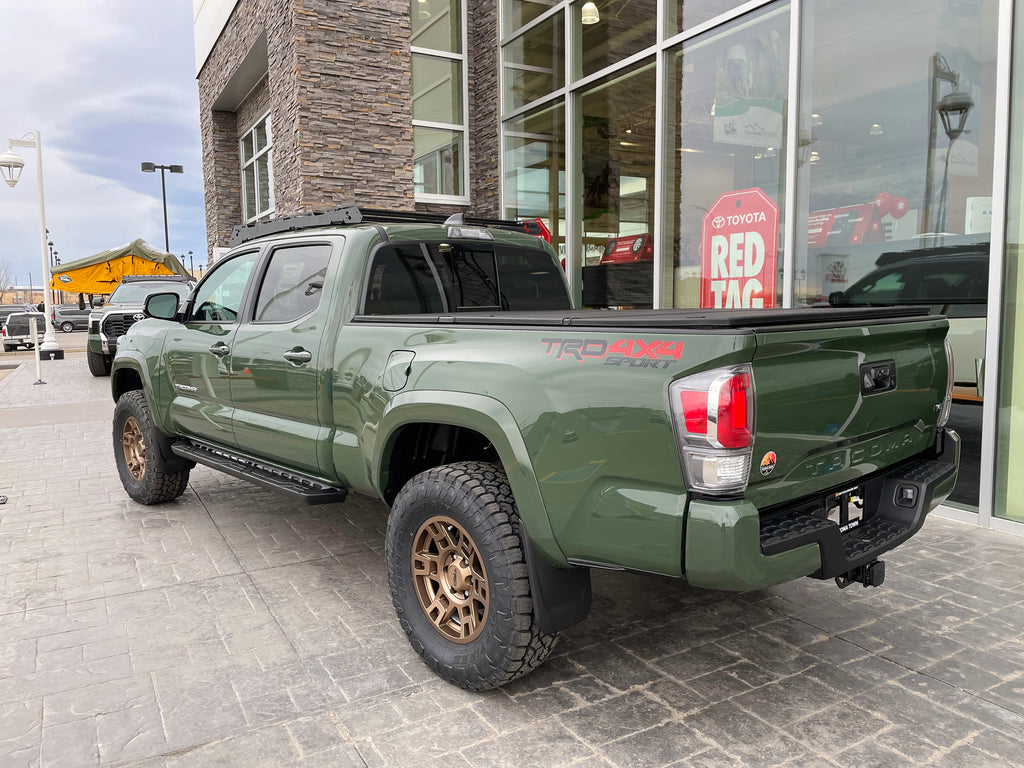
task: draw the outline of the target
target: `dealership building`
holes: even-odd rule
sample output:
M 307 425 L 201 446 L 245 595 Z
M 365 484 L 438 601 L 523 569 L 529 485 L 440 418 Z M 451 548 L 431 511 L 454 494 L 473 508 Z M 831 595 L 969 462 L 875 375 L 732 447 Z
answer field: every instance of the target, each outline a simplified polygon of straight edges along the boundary
M 588 0 L 376 0 L 193 0 L 210 254 L 222 253 L 236 224 L 348 205 L 544 220 L 560 253 L 578 305 L 589 307 L 800 307 L 839 304 L 922 304 L 949 315 L 957 388 L 951 423 L 965 439 L 962 474 L 945 514 L 985 526 L 1024 534 L 1024 444 L 1024 352 L 1016 352 L 1016 331 L 1024 337 L 1024 270 L 1018 269 L 1024 202 L 1024 146 L 1019 113 L 1024 107 L 1024 38 L 1011 33 L 1024 7 L 1009 0 Z

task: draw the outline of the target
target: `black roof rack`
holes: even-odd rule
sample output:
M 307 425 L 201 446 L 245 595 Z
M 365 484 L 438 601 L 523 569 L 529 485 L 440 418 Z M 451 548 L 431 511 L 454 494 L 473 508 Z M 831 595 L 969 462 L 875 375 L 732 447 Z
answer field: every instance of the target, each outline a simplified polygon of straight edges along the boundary
M 461 213 L 450 214 L 365 208 L 361 209 L 356 206 L 344 206 L 320 213 L 302 214 L 280 218 L 265 222 L 235 226 L 229 244 L 230 248 L 256 238 L 277 233 L 318 227 L 356 225 L 363 223 L 427 223 L 457 226 L 466 225 L 493 227 L 523 232 L 538 236 L 542 235 L 541 225 L 535 220 L 521 221 L 468 217 Z
M 988 241 L 976 243 L 930 247 L 904 251 L 891 251 L 882 253 L 876 260 L 875 265 L 880 267 L 910 260 L 935 257 L 950 256 L 962 257 L 967 256 L 988 256 L 990 251 L 990 245 Z
M 187 282 L 195 279 L 188 276 L 174 274 L 152 274 L 148 275 L 123 275 L 120 281 L 126 283 L 148 281 L 154 281 Z

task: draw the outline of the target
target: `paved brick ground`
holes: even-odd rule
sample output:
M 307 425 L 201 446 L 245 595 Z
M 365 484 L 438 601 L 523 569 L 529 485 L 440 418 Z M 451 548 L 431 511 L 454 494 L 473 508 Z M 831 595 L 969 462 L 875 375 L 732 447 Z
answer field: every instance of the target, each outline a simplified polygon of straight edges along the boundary
M 410 649 L 393 616 L 381 558 L 386 511 L 380 504 L 357 498 L 336 507 L 303 508 L 204 468 L 194 470 L 188 491 L 179 501 L 153 508 L 132 503 L 122 492 L 111 455 L 107 380 L 91 378 L 81 358 L 43 364 L 46 386 L 34 386 L 34 365 L 24 365 L 0 383 L 0 491 L 10 498 L 0 509 L 0 766 L 19 766 L 246 766 L 405 766 L 429 762 L 449 768 L 547 766 L 939 766 L 947 768 L 1024 765 L 1024 539 L 933 518 L 917 538 L 888 558 L 887 583 L 880 589 L 847 589 L 808 580 L 741 596 L 703 592 L 661 578 L 596 572 L 594 610 L 587 621 L 565 633 L 556 655 L 535 674 L 495 693 L 469 694 L 437 680 Z

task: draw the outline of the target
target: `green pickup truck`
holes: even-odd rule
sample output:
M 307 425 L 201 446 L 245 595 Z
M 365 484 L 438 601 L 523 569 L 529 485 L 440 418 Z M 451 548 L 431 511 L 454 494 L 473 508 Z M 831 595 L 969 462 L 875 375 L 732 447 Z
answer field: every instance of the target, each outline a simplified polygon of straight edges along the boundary
M 386 540 L 387 570 L 395 608 L 413 646 L 440 676 L 475 691 L 502 685 L 537 667 L 552 650 L 558 632 L 586 617 L 591 601 L 590 568 L 633 570 L 677 577 L 699 587 L 748 591 L 806 576 L 877 587 L 885 576 L 879 556 L 911 537 L 956 484 L 960 438 L 945 426 L 951 402 L 952 367 L 946 319 L 916 307 L 744 311 L 675 310 L 629 311 L 574 310 L 552 246 L 515 224 L 344 209 L 238 229 L 231 249 L 182 303 L 173 292 L 148 297 L 143 320 L 129 327 L 112 365 L 113 443 L 119 474 L 130 497 L 149 505 L 181 495 L 195 462 L 208 465 L 312 504 L 341 502 L 351 491 L 380 498 L 391 507 Z

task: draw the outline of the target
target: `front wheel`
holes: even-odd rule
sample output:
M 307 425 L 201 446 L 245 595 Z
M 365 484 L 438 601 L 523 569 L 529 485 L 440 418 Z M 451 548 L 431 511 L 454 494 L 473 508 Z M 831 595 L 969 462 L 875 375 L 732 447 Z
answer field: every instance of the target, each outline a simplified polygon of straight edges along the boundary
M 109 376 L 111 372 L 111 361 L 101 353 L 94 352 L 87 349 L 87 362 L 90 373 L 95 377 Z
M 163 437 L 153 424 L 146 399 L 141 390 L 132 390 L 122 395 L 116 403 L 113 418 L 113 439 L 115 460 L 120 478 L 127 493 L 138 502 L 148 505 L 169 501 L 181 495 L 187 487 L 190 470 L 170 471 L 158 443 Z
M 447 681 L 469 690 L 485 690 L 501 686 L 532 671 L 546 659 L 555 646 L 557 635 L 541 633 L 535 618 L 517 511 L 505 474 L 495 465 L 479 462 L 464 462 L 434 468 L 412 478 L 398 494 L 388 521 L 386 556 L 389 583 L 400 622 L 412 645 L 430 667 Z

